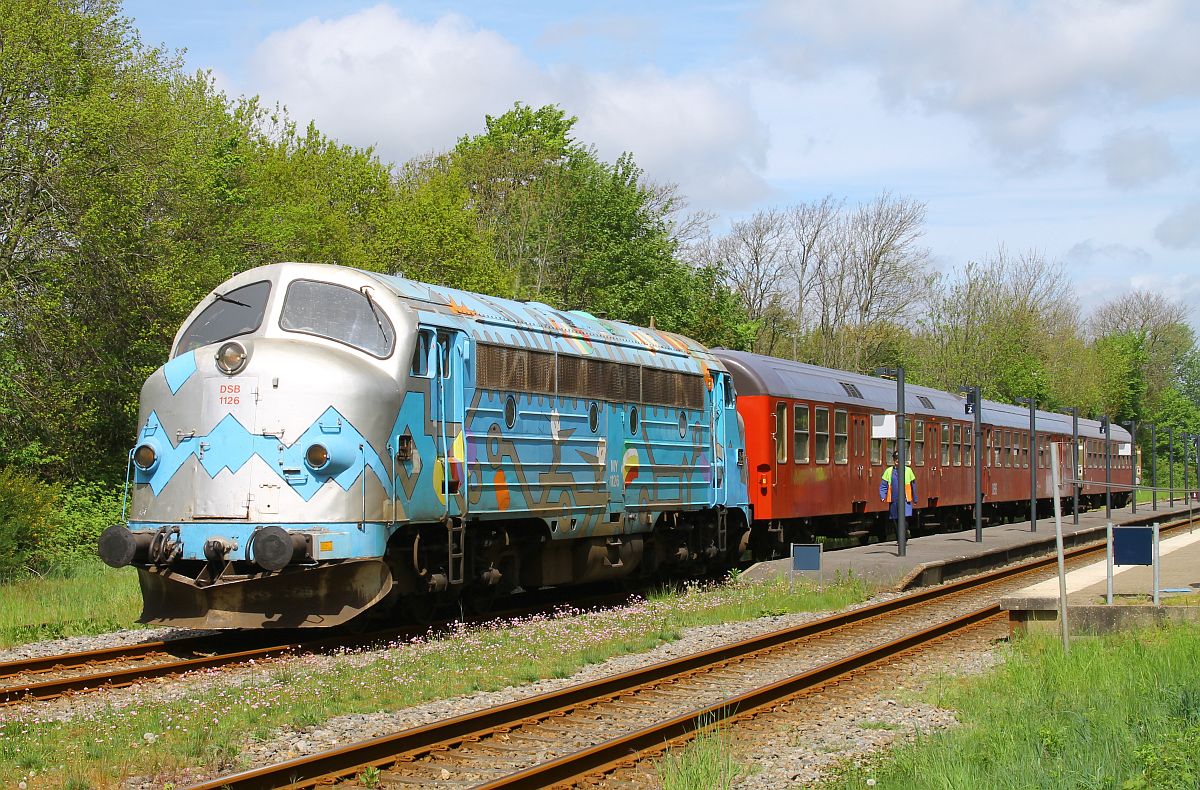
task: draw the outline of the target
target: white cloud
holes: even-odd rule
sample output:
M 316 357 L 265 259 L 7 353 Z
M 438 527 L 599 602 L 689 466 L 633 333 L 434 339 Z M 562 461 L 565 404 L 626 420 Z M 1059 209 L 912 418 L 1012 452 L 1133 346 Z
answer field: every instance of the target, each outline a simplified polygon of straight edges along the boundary
M 1173 212 L 1155 227 L 1155 235 L 1159 242 L 1167 247 L 1178 250 L 1200 248 L 1200 203 L 1193 203 L 1182 207 Z
M 971 119 L 977 131 L 1011 165 L 1036 165 L 1065 158 L 1062 127 L 1071 116 L 1083 112 L 1121 118 L 1125 113 L 1177 98 L 1200 96 L 1200 83 L 1193 78 L 1200 68 L 1200 5 L 1183 0 L 1062 0 L 1058 2 L 939 0 L 897 3 L 890 0 L 847 0 L 840 2 L 776 0 L 763 12 L 759 33 L 781 66 L 809 79 L 845 67 L 865 67 L 874 71 L 884 96 L 895 102 L 914 102 L 930 111 L 954 113 Z
M 517 100 L 535 106 L 553 102 L 580 118 L 577 139 L 593 144 L 608 160 L 628 149 L 652 181 L 676 181 L 696 206 L 718 210 L 739 207 L 766 194 L 761 172 L 767 134 L 741 88 L 717 78 L 692 74 L 670 75 L 648 68 L 629 73 L 596 73 L 541 67 L 505 37 L 451 13 L 427 25 L 407 18 L 386 4 L 336 19 L 312 19 L 267 37 L 254 53 L 255 88 L 268 98 L 282 101 L 299 121 L 314 119 L 325 132 L 348 144 L 375 145 L 385 159 L 402 161 L 427 152 L 451 147 L 461 135 L 482 131 L 485 114 L 502 114 Z
M 1169 140 L 1165 134 L 1158 130 L 1150 128 L 1120 130 L 1105 139 L 1098 152 L 1098 158 L 1104 169 L 1109 184 L 1117 188 L 1128 189 L 1143 187 L 1158 181 L 1174 172 L 1178 166 L 1177 158 Z

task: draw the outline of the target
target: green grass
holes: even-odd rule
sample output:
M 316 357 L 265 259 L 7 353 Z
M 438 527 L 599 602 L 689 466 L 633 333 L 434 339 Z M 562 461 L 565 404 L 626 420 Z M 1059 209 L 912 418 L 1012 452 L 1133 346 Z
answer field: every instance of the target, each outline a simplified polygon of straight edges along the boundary
M 29 642 L 68 636 L 99 634 L 125 628 L 140 627 L 135 621 L 141 611 L 141 597 L 135 569 L 114 570 L 96 560 L 79 564 L 66 573 L 21 580 L 0 585 L 0 648 Z
M 746 772 L 746 768 L 734 759 L 727 736 L 717 727 L 700 731 L 685 748 L 675 751 L 669 750 L 657 763 L 656 767 L 662 790 L 728 790 L 738 778 Z
M 934 702 L 956 709 L 963 726 L 922 737 L 866 766 L 849 768 L 831 787 L 860 788 L 873 778 L 877 788 L 1119 788 L 1123 790 L 1193 788 L 1200 786 L 1200 631 L 1191 625 L 1075 640 L 1066 656 L 1053 638 L 1033 637 L 1016 642 L 1006 663 L 985 678 L 949 681 L 939 686 Z
M 798 582 L 791 591 L 786 580 L 666 591 L 624 608 L 586 614 L 564 608 L 557 616 L 538 616 L 477 627 L 460 626 L 447 635 L 398 644 L 381 658 L 324 668 L 325 660 L 311 657 L 266 667 L 253 681 L 236 687 L 216 682 L 169 703 L 111 705 L 66 723 L 29 718 L 0 724 L 0 786 L 11 786 L 34 770 L 47 787 L 59 785 L 68 778 L 61 766 L 68 766 L 96 787 L 116 786 L 122 776 L 152 776 L 155 784 L 182 783 L 184 766 L 207 768 L 234 764 L 244 742 L 269 739 L 278 728 L 313 726 L 335 715 L 397 709 L 479 690 L 494 690 L 546 678 L 567 677 L 584 666 L 619 654 L 640 652 L 677 638 L 687 626 L 750 619 L 768 614 L 835 609 L 864 599 L 870 593 L 858 578 L 844 578 L 818 591 L 809 582 Z

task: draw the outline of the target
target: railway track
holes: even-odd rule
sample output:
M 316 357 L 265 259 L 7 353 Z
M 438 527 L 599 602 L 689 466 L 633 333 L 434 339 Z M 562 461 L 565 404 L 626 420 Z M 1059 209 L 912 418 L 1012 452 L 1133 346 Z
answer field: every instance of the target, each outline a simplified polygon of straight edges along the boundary
M 124 687 L 146 680 L 282 657 L 350 648 L 366 647 L 409 638 L 448 626 L 453 620 L 428 625 L 392 628 L 359 635 L 325 634 L 316 638 L 303 638 L 302 632 L 290 631 L 291 639 L 279 640 L 280 635 L 263 632 L 220 633 L 141 643 L 97 650 L 32 658 L 0 663 L 0 707 L 50 699 L 69 694 Z M 560 594 L 523 607 L 467 619 L 468 622 L 549 612 L 564 602 Z M 626 602 L 628 595 L 596 595 L 574 605 L 584 608 L 616 605 Z
M 336 783 L 344 787 L 413 786 L 527 788 L 569 785 L 585 777 L 624 767 L 674 741 L 687 738 L 699 728 L 744 717 L 932 643 L 1004 617 L 997 603 L 1003 592 L 1020 587 L 1057 561 L 1051 557 L 1032 561 L 670 661 L 333 750 L 214 779 L 189 790 L 307 787 Z M 1093 544 L 1067 553 L 1076 562 L 1098 551 Z M 1178 529 L 1188 522 L 1176 522 L 1168 527 Z

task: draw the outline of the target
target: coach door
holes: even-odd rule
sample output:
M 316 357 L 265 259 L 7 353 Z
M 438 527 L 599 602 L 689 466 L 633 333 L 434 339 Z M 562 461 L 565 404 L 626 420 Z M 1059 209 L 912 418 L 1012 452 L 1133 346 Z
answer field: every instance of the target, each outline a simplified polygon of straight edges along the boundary
M 940 495 L 943 470 L 942 439 L 942 425 L 933 420 L 926 420 L 925 454 L 926 464 L 924 477 L 918 475 L 917 482 L 918 494 L 924 502 L 919 504 L 926 506 L 933 505 Z

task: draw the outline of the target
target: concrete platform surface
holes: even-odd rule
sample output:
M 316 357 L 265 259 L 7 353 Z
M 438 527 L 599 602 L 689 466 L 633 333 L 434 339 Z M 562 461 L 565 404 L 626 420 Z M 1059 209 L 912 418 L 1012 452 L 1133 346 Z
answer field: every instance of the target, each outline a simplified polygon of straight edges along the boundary
M 982 543 L 976 543 L 974 530 L 917 537 L 907 541 L 906 557 L 898 556 L 897 542 L 892 541 L 824 552 L 820 576 L 828 581 L 840 574 L 852 573 L 878 586 L 904 589 L 938 583 L 1030 557 L 1053 552 L 1055 548 L 1055 531 L 1053 517 L 1039 519 L 1036 533 L 1031 531 L 1029 521 L 984 527 Z M 1104 509 L 1080 513 L 1080 523 L 1075 525 L 1070 515 L 1063 515 L 1064 544 L 1068 547 L 1105 539 L 1107 521 Z M 1200 515 L 1200 507 L 1190 511 L 1186 503 L 1177 502 L 1173 508 L 1160 500 L 1157 512 L 1140 503 L 1136 517 L 1128 507 L 1111 511 L 1114 525 L 1156 521 L 1163 525 L 1189 515 L 1189 511 Z M 755 564 L 744 575 L 751 579 L 771 578 L 787 574 L 791 566 L 790 558 Z M 817 572 L 797 572 L 797 576 L 816 578 Z M 1131 575 L 1129 585 L 1136 585 L 1136 577 Z

